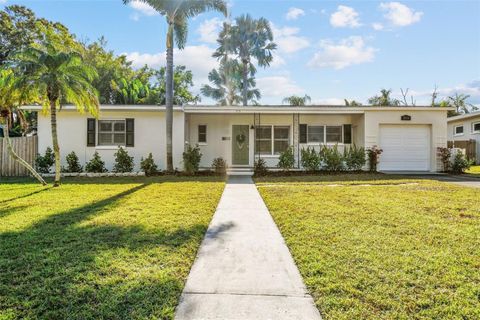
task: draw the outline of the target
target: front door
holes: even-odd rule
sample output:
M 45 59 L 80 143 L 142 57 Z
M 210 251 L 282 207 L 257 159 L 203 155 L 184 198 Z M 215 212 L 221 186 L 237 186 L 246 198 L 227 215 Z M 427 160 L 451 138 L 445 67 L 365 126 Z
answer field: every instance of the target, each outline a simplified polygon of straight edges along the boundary
M 232 165 L 249 165 L 249 125 L 232 125 Z

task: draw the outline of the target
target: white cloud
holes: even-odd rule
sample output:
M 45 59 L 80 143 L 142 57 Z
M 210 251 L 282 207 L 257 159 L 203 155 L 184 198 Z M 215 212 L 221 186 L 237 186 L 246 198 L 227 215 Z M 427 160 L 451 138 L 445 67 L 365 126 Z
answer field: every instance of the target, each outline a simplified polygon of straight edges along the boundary
M 449 96 L 455 95 L 455 93 L 461 94 L 465 94 L 470 96 L 467 101 L 473 104 L 480 104 L 480 80 L 475 80 L 470 82 L 458 85 L 451 87 L 438 88 L 437 91 L 440 100 Z M 434 89 L 421 91 L 409 90 L 409 95 L 413 95 L 418 100 L 417 104 L 426 104 L 430 103 L 431 95 Z M 395 93 L 400 97 L 400 92 Z
M 380 3 L 380 9 L 386 12 L 384 17 L 394 25 L 397 26 L 407 26 L 419 22 L 424 12 L 416 11 L 401 3 L 397 2 L 390 2 L 388 3 Z
M 216 17 L 215 18 L 209 19 L 202 22 L 197 30 L 197 32 L 200 36 L 200 41 L 202 42 L 216 44 L 216 41 L 218 37 L 218 35 L 222 27 L 223 21 Z
M 383 30 L 384 28 L 383 24 L 379 23 L 372 23 L 372 28 L 377 31 Z
M 286 63 L 285 59 L 277 53 L 274 52 L 273 55 L 273 59 L 271 63 L 270 62 L 270 67 L 275 68 L 277 68 L 281 66 L 284 66 Z
M 292 95 L 297 95 L 304 94 L 304 90 L 295 83 L 290 77 L 286 76 L 267 76 L 257 78 L 257 86 L 261 91 L 263 98 L 277 98 L 273 101 L 281 101 L 284 97 Z
M 346 27 L 355 28 L 361 26 L 359 19 L 359 14 L 352 8 L 347 6 L 339 5 L 336 12 L 333 13 L 330 18 L 330 24 L 334 27 Z
M 291 53 L 296 52 L 310 46 L 310 43 L 308 39 L 304 37 L 298 36 L 300 29 L 293 27 L 287 27 L 277 28 L 272 22 L 272 30 L 274 37 L 274 41 L 278 46 L 279 51 L 282 51 L 286 53 Z
M 8 0 L 0 0 L 0 4 L 5 4 L 7 1 Z
M 140 19 L 141 15 L 150 16 L 154 16 L 159 14 L 156 10 L 147 4 L 143 2 L 139 1 L 133 1 L 129 3 L 129 6 L 135 10 L 135 11 L 130 17 L 132 20 L 137 21 Z
M 286 19 L 289 20 L 295 20 L 299 18 L 300 17 L 305 15 L 305 11 L 299 8 L 291 7 L 288 11 L 286 15 Z
M 340 98 L 321 98 L 317 99 L 313 99 L 312 102 L 313 105 L 345 105 L 345 103 L 344 99 Z
M 212 57 L 213 49 L 204 45 L 199 45 L 197 46 L 187 46 L 182 50 L 174 49 L 174 61 L 175 65 L 185 65 L 193 74 L 195 87 L 194 88 L 196 91 L 202 85 L 208 83 L 208 74 L 212 69 L 217 67 L 218 63 L 216 59 Z M 132 61 L 132 66 L 135 68 L 142 68 L 145 64 L 153 68 L 158 68 L 166 65 L 166 56 L 165 52 L 151 54 L 147 53 L 132 52 L 130 53 L 124 53 L 129 61 Z
M 376 50 L 375 48 L 366 46 L 365 42 L 361 36 L 352 36 L 341 40 L 337 43 L 335 43 L 330 40 L 322 40 L 320 43 L 321 51 L 317 52 L 308 64 L 311 67 L 332 67 L 336 69 L 342 69 L 352 65 L 370 62 L 374 60 Z

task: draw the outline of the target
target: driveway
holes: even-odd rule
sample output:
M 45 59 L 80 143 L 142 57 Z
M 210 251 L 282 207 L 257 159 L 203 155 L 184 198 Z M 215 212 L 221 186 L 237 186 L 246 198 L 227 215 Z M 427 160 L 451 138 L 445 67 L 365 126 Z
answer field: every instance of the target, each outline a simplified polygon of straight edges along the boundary
M 452 183 L 457 185 L 469 187 L 480 188 L 480 176 L 470 175 L 466 174 L 460 175 L 434 174 L 416 175 L 406 174 L 401 175 L 409 178 L 420 179 L 426 179 L 439 181 Z

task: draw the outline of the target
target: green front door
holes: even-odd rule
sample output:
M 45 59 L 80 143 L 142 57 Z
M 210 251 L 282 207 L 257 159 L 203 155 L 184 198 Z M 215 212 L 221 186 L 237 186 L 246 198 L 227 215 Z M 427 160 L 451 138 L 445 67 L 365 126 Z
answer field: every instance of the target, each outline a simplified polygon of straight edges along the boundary
M 232 165 L 249 165 L 249 125 L 232 125 Z

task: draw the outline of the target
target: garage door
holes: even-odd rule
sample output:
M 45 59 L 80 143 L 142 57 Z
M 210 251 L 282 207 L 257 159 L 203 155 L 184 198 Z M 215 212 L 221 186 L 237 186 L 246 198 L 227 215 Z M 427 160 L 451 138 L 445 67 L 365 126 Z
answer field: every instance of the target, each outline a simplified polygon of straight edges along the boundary
M 430 171 L 430 127 L 421 125 L 380 125 L 380 146 L 383 150 L 379 162 L 378 170 L 385 171 Z

